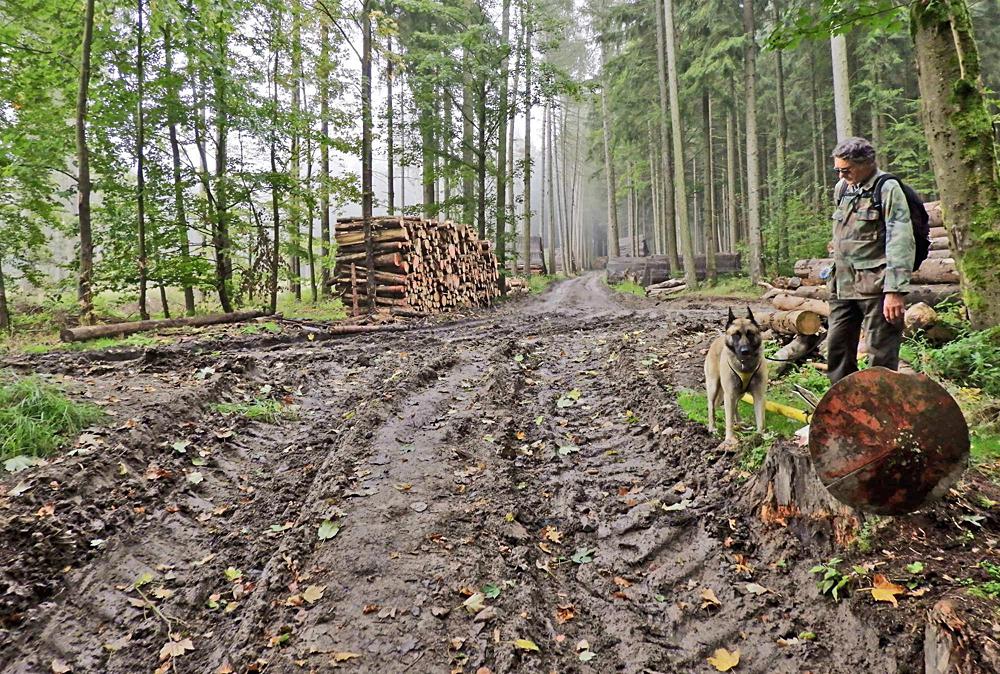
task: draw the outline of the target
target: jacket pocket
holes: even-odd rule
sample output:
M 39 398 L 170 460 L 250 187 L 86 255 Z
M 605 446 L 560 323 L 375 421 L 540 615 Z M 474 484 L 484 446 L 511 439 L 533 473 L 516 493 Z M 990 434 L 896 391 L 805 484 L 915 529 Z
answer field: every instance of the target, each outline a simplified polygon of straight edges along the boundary
M 862 295 L 877 295 L 883 292 L 886 270 L 886 265 L 885 261 L 879 260 L 858 260 L 853 263 L 855 291 Z
M 863 241 L 873 241 L 878 240 L 882 229 L 878 209 L 865 208 L 858 211 L 855 216 L 854 229 L 853 235 L 850 238 Z

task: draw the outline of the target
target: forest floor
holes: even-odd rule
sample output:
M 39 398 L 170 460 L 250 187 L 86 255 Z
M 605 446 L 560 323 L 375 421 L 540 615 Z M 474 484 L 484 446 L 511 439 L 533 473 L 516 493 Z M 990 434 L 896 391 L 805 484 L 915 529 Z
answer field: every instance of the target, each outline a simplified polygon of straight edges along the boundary
M 7 672 L 410 672 L 711 672 L 715 649 L 741 652 L 737 672 L 921 673 L 926 609 L 945 595 L 955 597 L 966 623 L 978 625 L 980 648 L 996 647 L 996 604 L 962 589 L 981 580 L 980 560 L 997 559 L 1000 491 L 983 471 L 972 471 L 941 503 L 913 516 L 865 524 L 866 549 L 837 550 L 822 530 L 760 522 L 753 496 L 755 480 L 675 403 L 678 387 L 701 388 L 703 351 L 721 326 L 726 302 L 673 306 L 613 292 L 594 274 L 556 283 L 545 292 L 455 320 L 416 325 L 407 331 L 330 339 L 304 329 L 275 335 L 219 330 L 164 346 L 7 356 L 3 367 L 46 376 L 104 407 L 110 423 L 82 434 L 71 453 L 0 480 L 0 670 Z M 818 592 L 812 568 L 836 555 L 858 566 L 852 596 L 839 602 Z M 874 569 L 912 586 L 894 605 L 862 590 Z

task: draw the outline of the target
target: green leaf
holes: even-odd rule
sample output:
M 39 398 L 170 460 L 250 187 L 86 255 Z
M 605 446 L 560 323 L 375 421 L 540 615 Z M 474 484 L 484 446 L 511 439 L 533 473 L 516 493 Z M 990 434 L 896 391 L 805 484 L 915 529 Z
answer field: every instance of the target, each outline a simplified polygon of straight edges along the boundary
M 579 653 L 578 658 L 581 662 L 588 662 L 592 660 L 596 657 L 595 653 L 589 650 L 585 650 Z
M 572 445 L 564 445 L 559 447 L 557 451 L 560 456 L 565 456 L 570 454 L 575 453 L 580 451 L 578 446 Z
M 228 581 L 233 582 L 242 578 L 242 571 L 231 566 L 225 569 L 224 574 L 225 577 Z
M 198 467 L 206 465 L 207 461 L 201 457 L 193 457 L 191 460 L 191 464 Z
M 334 538 L 339 532 L 341 525 L 339 522 L 334 522 L 331 520 L 325 519 L 318 528 L 317 533 L 319 540 L 328 540 Z
M 918 574 L 923 572 L 924 566 L 922 562 L 919 561 L 906 565 L 906 570 L 911 574 Z
M 150 572 L 145 572 L 138 577 L 133 584 L 133 588 L 138 589 L 150 583 L 154 580 L 154 575 Z
M 27 469 L 33 466 L 44 463 L 44 460 L 39 457 L 24 455 L 17 455 L 5 461 L 4 466 L 5 470 L 11 473 L 16 473 Z
M 202 483 L 204 480 L 202 473 L 198 471 L 194 471 L 187 474 L 186 478 L 188 482 L 196 485 Z
M 501 593 L 501 588 L 493 583 L 489 583 L 482 588 L 482 592 L 486 597 L 490 599 L 494 599 L 498 597 Z
M 593 554 L 596 550 L 584 548 L 578 548 L 576 552 L 572 555 L 571 560 L 578 564 L 583 564 L 593 562 Z
M 514 356 L 514 361 L 519 363 L 524 361 L 524 357 L 522 354 L 518 354 Z
M 811 631 L 803 631 L 798 634 L 798 638 L 802 640 L 806 640 L 807 641 L 816 639 L 816 634 Z
M 187 448 L 191 443 L 187 440 L 179 440 L 181 441 L 174 442 L 171 446 L 176 452 L 181 453 L 186 453 Z
M 515 639 L 514 644 L 515 648 L 523 650 L 527 650 L 531 651 L 540 652 L 540 649 L 535 642 L 529 639 Z

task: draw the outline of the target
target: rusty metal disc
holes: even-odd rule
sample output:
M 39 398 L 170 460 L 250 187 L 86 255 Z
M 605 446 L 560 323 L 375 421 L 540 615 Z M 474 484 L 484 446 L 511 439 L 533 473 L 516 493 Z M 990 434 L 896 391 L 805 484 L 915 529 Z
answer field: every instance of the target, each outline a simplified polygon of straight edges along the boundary
M 875 367 L 851 374 L 830 388 L 816 408 L 809 431 L 809 447 L 815 469 L 821 481 L 835 498 L 849 505 L 873 513 L 895 515 L 908 513 L 943 495 L 960 476 L 968 464 L 970 442 L 967 424 L 958 405 L 945 389 L 927 376 L 902 374 L 885 368 Z

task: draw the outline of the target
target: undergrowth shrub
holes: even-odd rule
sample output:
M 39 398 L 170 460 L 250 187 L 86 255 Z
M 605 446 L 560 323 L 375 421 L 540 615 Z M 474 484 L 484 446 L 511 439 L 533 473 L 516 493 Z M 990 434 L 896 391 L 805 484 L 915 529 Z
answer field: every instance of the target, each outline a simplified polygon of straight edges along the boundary
M 86 427 L 98 421 L 103 417 L 103 412 L 97 406 L 72 401 L 59 389 L 36 376 L 0 379 L 0 459 L 5 459 L 18 455 L 40 456 L 51 453 Z

